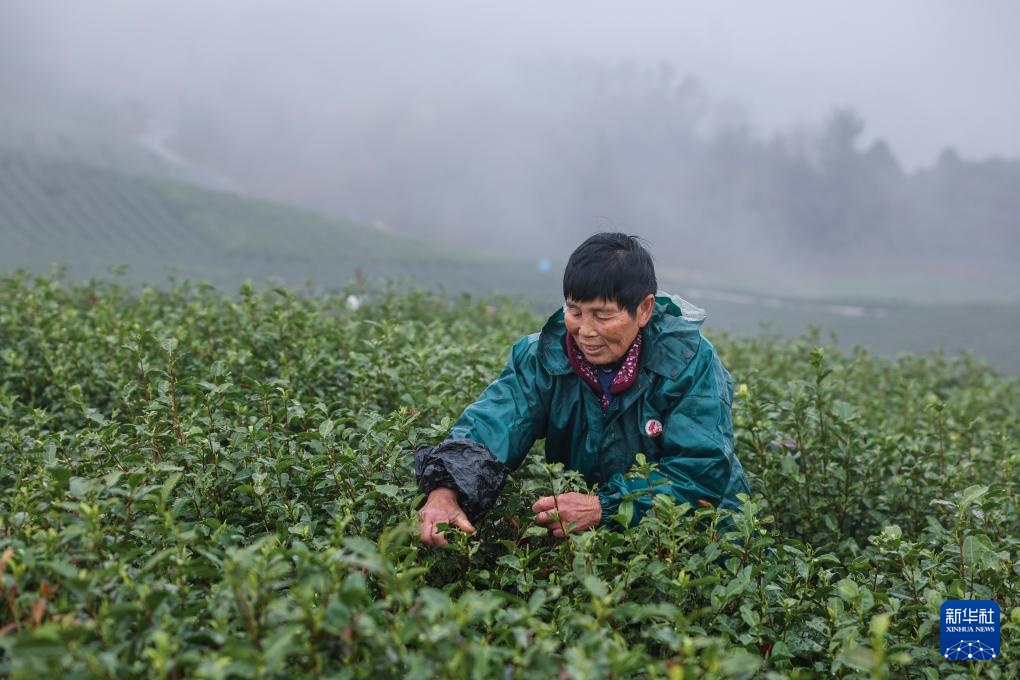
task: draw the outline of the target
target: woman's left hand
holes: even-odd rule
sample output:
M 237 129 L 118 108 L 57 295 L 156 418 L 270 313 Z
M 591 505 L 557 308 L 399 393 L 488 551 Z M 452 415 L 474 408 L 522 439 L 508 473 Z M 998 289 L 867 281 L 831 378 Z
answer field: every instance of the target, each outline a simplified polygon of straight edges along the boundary
M 597 496 L 574 492 L 554 496 L 541 497 L 532 505 L 536 523 L 546 527 L 554 537 L 563 537 L 569 532 L 579 532 L 599 524 L 601 519 L 601 505 Z

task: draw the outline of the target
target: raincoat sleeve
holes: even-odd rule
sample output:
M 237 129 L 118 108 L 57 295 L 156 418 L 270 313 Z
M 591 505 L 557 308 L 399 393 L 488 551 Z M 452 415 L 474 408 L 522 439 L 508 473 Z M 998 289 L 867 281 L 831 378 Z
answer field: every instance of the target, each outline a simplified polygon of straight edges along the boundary
M 731 409 L 732 399 L 732 380 L 708 343 L 702 343 L 701 350 L 678 378 L 665 388 L 673 406 L 664 414 L 662 454 L 654 462 L 654 472 L 649 476 L 651 487 L 645 478 L 628 479 L 617 473 L 598 492 L 604 525 L 613 522 L 623 500 L 632 500 L 631 527 L 652 507 L 652 494 L 670 494 L 678 504 L 687 503 L 692 507 L 710 505 L 714 506 L 733 507 L 738 503 L 735 493 L 749 493 L 742 469 L 734 456 Z
M 426 494 L 438 487 L 453 488 L 457 493 L 459 503 L 473 522 L 494 504 L 508 473 L 518 467 L 536 440 L 545 436 L 550 381 L 538 359 L 538 334 L 524 338 L 514 345 L 505 369 L 462 414 L 455 423 L 448 440 L 434 447 L 421 447 L 416 452 L 415 461 L 419 487 Z

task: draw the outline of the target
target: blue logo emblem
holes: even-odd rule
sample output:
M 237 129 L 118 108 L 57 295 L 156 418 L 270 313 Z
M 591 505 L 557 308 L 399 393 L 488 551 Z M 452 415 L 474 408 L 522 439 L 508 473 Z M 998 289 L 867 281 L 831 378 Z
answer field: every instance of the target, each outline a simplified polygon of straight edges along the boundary
M 990 600 L 950 600 L 942 603 L 940 615 L 940 645 L 943 658 L 949 660 L 992 660 L 998 658 L 1000 651 L 1000 630 L 1001 614 L 999 604 Z

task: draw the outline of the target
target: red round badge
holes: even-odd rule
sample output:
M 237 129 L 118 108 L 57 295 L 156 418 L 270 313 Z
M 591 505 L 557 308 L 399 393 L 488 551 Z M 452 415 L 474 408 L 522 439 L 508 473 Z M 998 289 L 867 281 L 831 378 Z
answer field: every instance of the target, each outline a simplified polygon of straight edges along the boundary
M 661 436 L 663 431 L 663 425 L 658 419 L 649 419 L 645 426 L 645 431 L 648 436 L 653 438 Z

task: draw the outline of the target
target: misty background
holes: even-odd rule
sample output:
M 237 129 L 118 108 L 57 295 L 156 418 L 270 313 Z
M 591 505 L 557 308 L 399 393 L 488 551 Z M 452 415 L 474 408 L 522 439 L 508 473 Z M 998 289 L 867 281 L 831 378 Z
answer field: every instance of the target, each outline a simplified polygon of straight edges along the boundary
M 946 329 L 944 304 L 978 336 L 995 327 L 984 354 L 1015 353 L 1020 313 L 1020 59 L 1020 5 L 1003 0 L 975 3 L 783 2 L 763 3 L 609 2 L 343 2 L 55 0 L 44 3 L 0 1 L 0 170 L 0 224 L 8 222 L 5 268 L 59 261 L 88 272 L 106 264 L 132 264 L 151 280 L 163 275 L 156 262 L 214 278 L 307 272 L 334 286 L 388 253 L 399 252 L 398 270 L 433 263 L 421 280 L 446 283 L 452 262 L 480 263 L 491 279 L 464 264 L 463 288 L 514 291 L 521 278 L 557 296 L 559 271 L 574 245 L 596 230 L 621 230 L 647 238 L 663 282 L 722 314 L 723 327 L 749 331 L 784 308 L 791 326 L 817 322 L 881 349 L 891 323 L 934 326 L 924 341 L 902 341 L 902 349 L 935 346 L 960 335 L 959 327 Z M 84 253 L 104 238 L 136 248 Z M 69 240 L 63 226 L 81 220 L 88 239 Z M 166 216 L 141 237 L 142 224 L 157 210 Z M 242 198 L 301 208 L 304 217 Z M 218 247 L 223 252 L 201 268 L 187 269 Z M 190 193 L 155 181 L 192 186 L 211 193 Z M 99 204 L 128 206 L 110 218 Z

